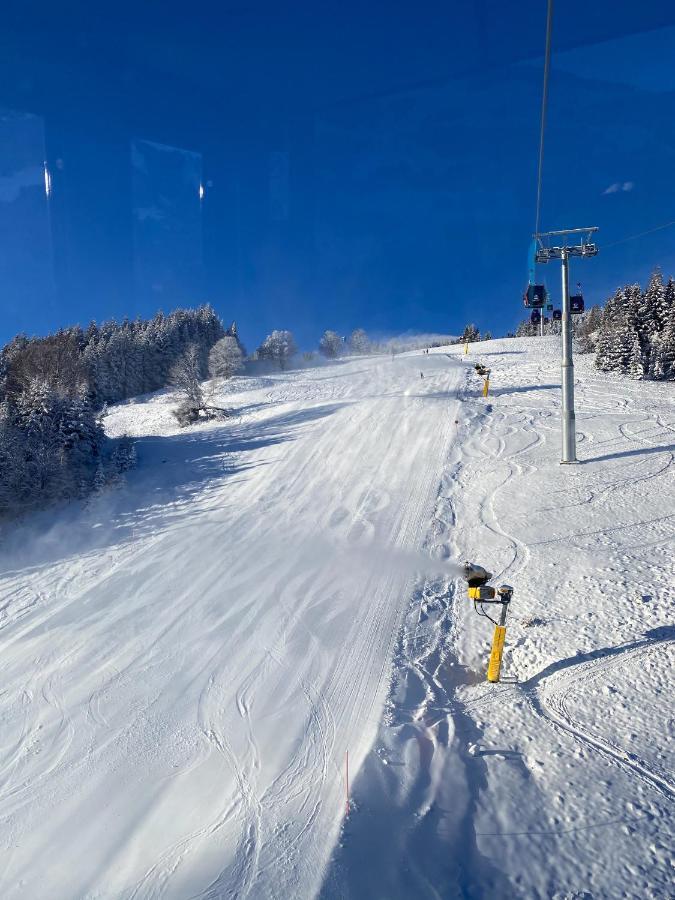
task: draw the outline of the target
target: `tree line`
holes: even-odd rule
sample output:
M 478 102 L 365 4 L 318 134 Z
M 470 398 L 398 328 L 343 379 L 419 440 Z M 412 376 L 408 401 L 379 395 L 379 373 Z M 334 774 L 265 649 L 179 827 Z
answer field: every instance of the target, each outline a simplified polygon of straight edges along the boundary
M 108 404 L 168 386 L 177 363 L 191 347 L 202 379 L 207 376 L 209 349 L 226 334 L 222 324 L 209 305 L 194 310 L 180 309 L 166 315 L 159 313 L 150 320 L 108 321 L 99 326 L 92 322 L 87 328 L 71 327 L 41 338 L 19 335 L 0 351 L 0 519 L 58 500 L 84 496 L 108 482 L 133 463 L 133 445 L 128 441 L 106 439 L 102 422 Z
M 82 497 L 102 488 L 133 464 L 134 452 L 131 440 L 106 438 L 103 423 L 108 405 L 173 385 L 179 401 L 174 413 L 181 426 L 228 413 L 214 404 L 202 385 L 206 378 L 230 378 L 246 365 L 263 361 L 285 371 L 299 353 L 292 331 L 278 329 L 269 334 L 248 358 L 234 323 L 226 331 L 213 309 L 208 305 L 193 309 L 178 309 L 167 315 L 160 312 L 150 319 L 92 322 L 86 328 L 68 327 L 42 338 L 19 335 L 0 350 L 0 519 L 60 500 Z M 469 324 L 460 339 L 445 334 L 372 340 L 362 328 L 354 329 L 347 337 L 326 329 L 318 343 L 317 352 L 327 359 L 374 353 L 391 354 L 461 341 L 480 340 L 478 329 Z M 303 353 L 303 363 L 312 362 L 315 352 Z
M 671 277 L 665 285 L 661 272 L 655 272 L 651 277 L 645 290 L 638 284 L 629 285 L 618 289 L 607 302 L 602 312 L 598 328 L 591 341 L 591 347 L 595 352 L 595 365 L 602 371 L 614 371 L 627 374 L 636 379 L 675 380 L 675 283 Z
M 371 339 L 363 328 L 354 329 L 348 336 L 329 329 L 323 332 L 316 351 L 309 350 L 302 353 L 302 362 L 311 364 L 317 358 L 317 354 L 327 359 L 336 359 L 341 357 L 374 354 L 396 354 L 407 351 L 431 347 L 445 346 L 452 343 L 481 340 L 478 330 L 473 324 L 465 328 L 464 337 L 458 338 L 450 335 L 428 334 L 404 336 L 382 339 Z M 267 361 L 282 370 L 287 369 L 298 354 L 298 348 L 292 332 L 286 330 L 272 331 L 248 359 L 252 362 Z M 491 339 L 489 332 L 484 339 Z

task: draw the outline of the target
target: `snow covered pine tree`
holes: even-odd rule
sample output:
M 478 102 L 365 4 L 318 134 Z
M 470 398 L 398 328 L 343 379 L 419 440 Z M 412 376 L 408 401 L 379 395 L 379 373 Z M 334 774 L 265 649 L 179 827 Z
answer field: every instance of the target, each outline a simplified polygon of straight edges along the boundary
M 213 377 L 221 377 L 227 379 L 231 377 L 243 368 L 243 354 L 235 335 L 228 334 L 223 337 L 211 348 L 208 361 L 209 374 Z
M 341 337 L 334 331 L 326 330 L 322 336 L 319 343 L 319 350 L 327 359 L 335 359 L 342 353 L 343 347 L 343 342 Z

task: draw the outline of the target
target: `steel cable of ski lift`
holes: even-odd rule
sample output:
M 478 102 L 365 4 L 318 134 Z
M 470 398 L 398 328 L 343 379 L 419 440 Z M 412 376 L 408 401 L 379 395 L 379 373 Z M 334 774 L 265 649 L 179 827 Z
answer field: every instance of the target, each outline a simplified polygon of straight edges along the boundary
M 646 236 L 669 227 L 675 226 L 675 220 L 673 220 L 645 231 L 636 234 L 631 236 L 625 237 L 615 241 L 603 244 L 603 250 Z
M 537 183 L 535 226 L 534 234 L 538 234 L 540 221 L 542 184 L 544 153 L 544 144 L 550 64 L 553 9 L 553 0 L 548 0 L 545 53 L 543 87 L 541 109 L 540 134 Z

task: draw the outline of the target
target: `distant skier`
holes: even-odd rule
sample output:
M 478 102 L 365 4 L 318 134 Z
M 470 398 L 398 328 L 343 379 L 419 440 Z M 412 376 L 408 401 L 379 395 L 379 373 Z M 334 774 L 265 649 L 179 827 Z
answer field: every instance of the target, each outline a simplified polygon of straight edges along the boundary
M 420 373 L 420 378 L 423 379 L 424 377 L 423 373 L 421 371 Z

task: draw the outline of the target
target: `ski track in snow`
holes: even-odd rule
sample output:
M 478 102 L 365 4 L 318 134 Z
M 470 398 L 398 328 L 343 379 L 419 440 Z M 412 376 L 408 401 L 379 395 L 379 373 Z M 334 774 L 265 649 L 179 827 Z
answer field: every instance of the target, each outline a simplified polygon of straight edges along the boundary
M 661 689 L 672 677 L 673 538 L 675 398 L 672 385 L 640 384 L 595 373 L 588 358 L 577 359 L 578 467 L 559 467 L 559 363 L 557 339 L 515 339 L 435 351 L 349 361 L 323 368 L 231 381 L 223 390 L 233 419 L 180 432 L 170 420 L 170 394 L 162 393 L 112 409 L 108 428 L 138 434 L 139 467 L 119 491 L 19 527 L 0 574 L 0 717 L 0 825 L 4 858 L 0 894 L 9 898 L 305 898 L 480 898 L 669 897 L 674 718 L 666 718 Z M 453 572 L 428 575 L 392 551 L 422 549 L 441 561 L 476 560 L 514 587 L 501 685 L 486 685 L 484 675 L 493 626 L 475 614 Z M 478 358 L 492 367 L 491 396 L 484 400 L 471 367 Z M 344 751 L 351 757 L 352 812 L 344 822 Z
M 503 670 L 512 676 L 523 666 L 520 682 L 487 686 L 483 680 L 493 626 L 474 615 L 461 582 L 429 583 L 413 595 L 396 656 L 388 712 L 379 730 L 374 753 L 354 788 L 357 813 L 346 825 L 322 897 L 557 897 L 578 895 L 598 897 L 671 897 L 668 812 L 675 787 L 672 766 L 656 765 L 610 733 L 597 700 L 603 685 L 662 655 L 675 639 L 672 623 L 672 515 L 648 514 L 672 507 L 675 496 L 672 437 L 675 403 L 672 385 L 645 385 L 595 374 L 586 358 L 577 361 L 578 456 L 591 462 L 566 470 L 559 468 L 557 342 L 534 340 L 471 346 L 474 359 L 490 347 L 494 395 L 486 401 L 478 398 L 480 383 L 468 370 L 461 393 L 460 438 L 448 461 L 428 539 L 432 551 L 476 560 L 516 587 Z M 674 720 L 662 731 L 663 707 L 651 706 L 648 737 L 670 750 Z M 637 591 L 661 597 L 660 610 L 634 608 Z M 584 759 L 568 784 L 570 760 Z M 600 620 L 587 626 L 583 614 Z M 540 763 L 550 753 L 554 766 Z
M 634 649 L 619 658 L 610 657 L 584 664 L 575 664 L 581 671 L 566 675 L 541 679 L 534 690 L 528 690 L 529 699 L 536 713 L 546 718 L 556 727 L 560 728 L 575 739 L 588 745 L 593 749 L 609 757 L 612 763 L 626 769 L 663 793 L 667 799 L 675 797 L 675 783 L 665 775 L 656 772 L 634 754 L 628 752 L 597 736 L 575 721 L 568 709 L 568 696 L 573 688 L 592 689 L 591 681 L 607 677 L 607 669 L 633 661 L 637 663 L 644 654 L 663 651 L 658 642 L 650 646 Z M 664 640 L 675 641 L 675 635 Z

